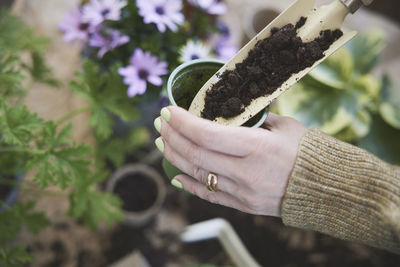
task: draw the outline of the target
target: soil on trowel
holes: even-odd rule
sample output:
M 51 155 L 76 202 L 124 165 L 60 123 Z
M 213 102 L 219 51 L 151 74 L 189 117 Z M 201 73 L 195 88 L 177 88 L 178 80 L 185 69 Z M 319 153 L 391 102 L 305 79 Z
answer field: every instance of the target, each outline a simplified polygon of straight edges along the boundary
M 306 18 L 302 17 L 295 25 L 288 24 L 279 29 L 274 27 L 271 31 L 271 36 L 262 40 L 258 41 L 254 48 L 250 50 L 247 58 L 241 63 L 237 63 L 235 69 L 226 71 L 220 75 L 220 80 L 209 89 L 206 93 L 205 102 L 205 106 L 201 114 L 202 117 L 211 120 L 221 117 L 228 119 L 236 116 L 243 112 L 245 107 L 249 105 L 253 99 L 271 94 L 285 82 L 292 74 L 297 73 L 306 68 L 312 66 L 315 62 L 324 57 L 324 51 L 328 49 L 333 42 L 340 38 L 343 34 L 341 30 L 329 30 L 321 31 L 319 37 L 312 41 L 305 43 L 297 35 L 297 30 L 305 24 Z

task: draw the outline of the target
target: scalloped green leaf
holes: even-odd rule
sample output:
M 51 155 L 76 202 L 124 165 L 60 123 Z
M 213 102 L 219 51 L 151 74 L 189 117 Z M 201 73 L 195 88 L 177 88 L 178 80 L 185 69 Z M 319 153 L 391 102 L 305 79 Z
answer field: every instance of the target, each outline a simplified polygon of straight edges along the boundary
M 365 136 L 369 133 L 371 125 L 372 119 L 370 114 L 365 110 L 359 110 L 356 117 L 351 121 L 350 125 L 345 128 L 341 131 L 336 134 L 335 137 L 341 140 L 348 142 L 352 142 L 361 138 Z
M 382 79 L 381 102 L 379 108 L 379 112 L 385 122 L 395 128 L 400 129 L 400 89 L 396 89 L 393 84 L 390 80 L 388 76 L 384 76 Z
M 311 77 L 322 83 L 337 89 L 346 89 L 346 83 L 351 79 L 354 69 L 354 64 L 353 59 L 350 53 L 347 49 L 342 48 L 326 59 L 325 61 L 312 71 L 309 74 Z
M 359 101 L 362 103 L 377 102 L 379 101 L 380 91 L 382 86 L 381 81 L 381 80 L 372 75 L 368 74 L 367 75 L 363 75 L 358 77 L 350 85 L 354 91 L 358 93 L 359 97 Z
M 328 88 L 317 88 L 310 85 L 305 81 L 294 86 L 279 98 L 277 105 L 280 114 L 292 117 L 296 119 L 308 127 L 315 127 L 320 129 L 329 134 L 333 135 L 350 125 L 356 116 L 359 108 L 356 95 L 351 92 L 340 90 L 336 90 Z
M 379 30 L 372 30 L 360 34 L 350 42 L 349 42 L 347 46 L 354 59 L 354 66 L 355 70 L 361 74 L 365 74 L 370 72 L 377 64 L 379 60 L 380 54 L 384 47 L 385 34 Z
M 4 102 L 1 102 L 0 117 L 0 124 L 2 136 L 3 141 L 7 144 L 12 145 L 27 145 L 32 138 L 34 132 L 41 127 L 42 127 L 43 123 L 42 119 L 38 117 L 36 113 L 32 113 L 28 110 L 26 106 L 16 106 L 10 107 L 5 105 Z

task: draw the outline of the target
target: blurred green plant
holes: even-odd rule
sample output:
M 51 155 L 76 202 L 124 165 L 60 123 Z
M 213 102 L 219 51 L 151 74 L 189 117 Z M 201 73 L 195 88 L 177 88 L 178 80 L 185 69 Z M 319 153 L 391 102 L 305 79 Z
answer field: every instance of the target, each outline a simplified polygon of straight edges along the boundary
M 150 143 L 151 136 L 148 128 L 136 122 L 147 115 L 140 107 L 159 101 L 163 87 L 147 84 L 146 94 L 128 98 L 126 93 L 127 87 L 117 69 L 129 63 L 129 57 L 136 48 L 140 48 L 157 56 L 159 60 L 168 62 L 169 72 L 181 63 L 179 50 L 191 39 L 202 39 L 217 31 L 216 16 L 205 13 L 201 8 L 190 5 L 185 0 L 183 9 L 186 19 L 176 32 L 170 31 L 161 34 L 153 24 L 146 24 L 138 13 L 136 1 L 129 1 L 122 11 L 121 18 L 117 21 L 107 21 L 103 23 L 131 37 L 128 45 L 117 47 L 99 59 L 97 48 L 85 45 L 82 52 L 85 59 L 81 68 L 70 83 L 70 89 L 86 100 L 85 105 L 69 112 L 57 120 L 46 120 L 28 109 L 23 103 L 23 99 L 33 82 L 40 82 L 56 87 L 60 84 L 53 76 L 44 58 L 49 39 L 37 36 L 32 29 L 26 26 L 23 21 L 4 10 L 0 11 L 0 172 L 0 184 L 19 186 L 22 192 L 37 191 L 44 194 L 55 193 L 46 189 L 50 186 L 55 186 L 61 189 L 60 195 L 69 199 L 68 215 L 80 220 L 93 229 L 102 222 L 111 223 L 122 219 L 121 202 L 116 196 L 96 190 L 98 186 L 108 175 L 108 170 L 120 167 L 126 160 L 129 154 L 145 158 L 146 148 Z M 26 251 L 26 247 L 12 242 L 17 236 L 23 225 L 35 233 L 50 223 L 43 213 L 34 211 L 34 201 L 9 206 L 5 203 L 0 203 L 0 266 L 16 266 L 33 261 L 33 256 Z M 95 145 L 91 146 L 83 143 L 76 143 L 72 139 L 74 129 L 69 120 L 81 113 L 89 113 L 88 122 L 92 129 Z M 10 180 L 14 175 L 32 172 L 34 176 L 33 181 L 25 181 L 20 185 Z M 116 130 L 122 126 L 129 126 L 120 133 Z M 3 230 L 8 232 L 2 235 Z
M 89 124 L 93 127 L 96 139 L 103 140 L 110 136 L 112 124 L 108 114 L 115 114 L 126 121 L 136 117 L 136 112 L 124 94 L 120 95 L 114 89 L 115 84 L 121 83 L 121 79 L 114 70 L 100 75 L 98 68 L 91 62 L 84 63 L 82 71 L 76 74 L 76 79 L 71 84 L 71 89 L 87 98 L 88 105 L 71 111 L 56 121 L 43 119 L 26 107 L 22 102 L 27 91 L 33 81 L 39 81 L 55 87 L 59 84 L 52 76 L 51 72 L 44 59 L 44 53 L 49 42 L 47 38 L 37 37 L 32 29 L 28 27 L 18 18 L 1 9 L 0 14 L 0 165 L 0 185 L 20 186 L 11 178 L 30 171 L 34 173 L 33 183 L 24 182 L 19 189 L 23 192 L 34 190 L 44 194 L 49 193 L 45 189 L 49 186 L 56 186 L 64 190 L 59 194 L 70 199 L 69 215 L 82 221 L 87 225 L 94 228 L 101 222 L 111 223 L 122 220 L 121 201 L 114 195 L 98 191 L 96 186 L 107 177 L 108 172 L 103 168 L 104 164 L 95 156 L 93 147 L 82 143 L 78 144 L 72 140 L 73 125 L 67 122 L 73 117 L 83 112 L 90 112 Z M 34 211 L 34 202 L 20 203 L 10 206 L 0 201 L 0 266 L 18 266 L 32 261 L 33 257 L 26 250 L 26 246 L 13 243 L 23 225 L 34 234 L 50 223 L 43 213 Z
M 377 64 L 384 45 L 385 36 L 381 31 L 372 30 L 359 35 L 345 47 L 341 49 L 327 59 L 308 75 L 279 98 L 275 107 L 278 113 L 295 118 L 308 127 L 315 127 L 342 140 L 349 142 L 364 148 L 391 163 L 400 163 L 400 148 L 398 140 L 400 133 L 400 91 L 396 90 L 386 74 L 381 79 L 372 73 Z

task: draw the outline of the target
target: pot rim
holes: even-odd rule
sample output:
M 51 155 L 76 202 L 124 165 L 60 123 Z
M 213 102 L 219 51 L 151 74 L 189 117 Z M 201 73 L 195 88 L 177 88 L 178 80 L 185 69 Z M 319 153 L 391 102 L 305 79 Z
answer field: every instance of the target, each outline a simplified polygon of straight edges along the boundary
M 113 173 L 111 175 L 106 185 L 106 191 L 117 195 L 114 191 L 116 184 L 120 180 L 129 173 L 139 173 L 147 177 L 153 181 L 156 185 L 157 191 L 157 195 L 156 199 L 152 205 L 146 209 L 142 211 L 133 212 L 122 209 L 125 215 L 125 221 L 133 225 L 142 225 L 146 223 L 152 216 L 160 210 L 166 196 L 166 187 L 161 174 L 153 168 L 145 164 L 141 163 L 134 163 L 132 164 L 127 164 L 118 169 Z
M 168 97 L 171 102 L 174 106 L 178 106 L 176 103 L 172 94 L 172 86 L 175 76 L 184 69 L 192 65 L 193 65 L 201 63 L 215 63 L 224 65 L 226 63 L 222 61 L 217 59 L 211 59 L 205 58 L 207 59 L 197 59 L 193 60 L 183 63 L 176 68 L 174 70 L 170 75 L 168 79 L 167 85 L 167 89 Z
M 167 91 L 169 100 L 173 106 L 178 106 L 176 103 L 172 94 L 172 88 L 173 82 L 176 76 L 183 70 L 193 65 L 204 63 L 214 63 L 224 65 L 225 63 L 226 62 L 217 59 L 212 59 L 208 58 L 204 59 L 198 59 L 189 61 L 182 64 L 177 67 L 171 74 L 168 79 L 167 86 Z M 269 113 L 269 109 L 267 106 L 264 110 L 264 114 L 263 115 L 258 122 L 250 127 L 251 128 L 256 128 L 260 127 L 267 118 Z

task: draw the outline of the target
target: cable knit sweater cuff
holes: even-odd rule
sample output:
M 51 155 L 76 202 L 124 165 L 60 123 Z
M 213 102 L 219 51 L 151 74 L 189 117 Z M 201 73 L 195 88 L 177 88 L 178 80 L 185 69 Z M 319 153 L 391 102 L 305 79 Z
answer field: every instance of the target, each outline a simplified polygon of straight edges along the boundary
M 305 229 L 310 229 L 343 239 L 367 244 L 376 247 L 387 249 L 393 252 L 400 253 L 400 169 L 386 163 L 363 150 L 328 136 L 316 129 L 311 129 L 303 137 L 295 164 L 282 205 L 281 211 L 284 224 Z

